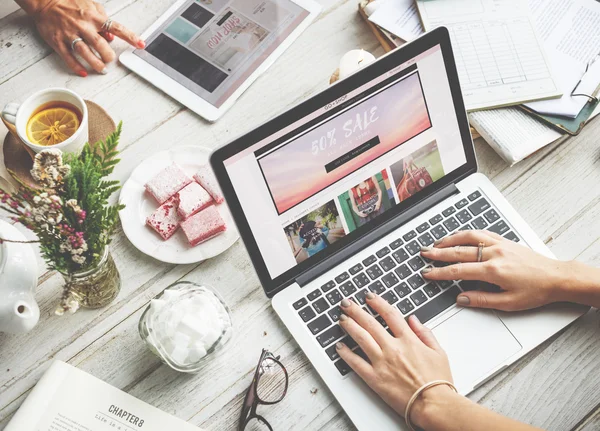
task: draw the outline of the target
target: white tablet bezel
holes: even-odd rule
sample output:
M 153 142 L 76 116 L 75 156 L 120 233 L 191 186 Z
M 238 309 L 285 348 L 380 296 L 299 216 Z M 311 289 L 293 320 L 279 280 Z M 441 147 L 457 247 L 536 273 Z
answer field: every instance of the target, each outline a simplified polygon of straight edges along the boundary
M 210 122 L 214 122 L 223 115 L 252 83 L 275 62 L 275 61 L 312 22 L 321 10 L 321 6 L 313 0 L 290 0 L 309 12 L 307 18 L 295 29 L 289 35 L 220 107 L 216 107 L 156 68 L 134 53 L 135 48 L 131 48 L 121 54 L 119 59 L 122 64 L 145 79 L 164 92 Z M 185 3 L 190 0 L 179 0 L 172 6 L 152 25 L 140 37 L 145 40 L 161 26 Z

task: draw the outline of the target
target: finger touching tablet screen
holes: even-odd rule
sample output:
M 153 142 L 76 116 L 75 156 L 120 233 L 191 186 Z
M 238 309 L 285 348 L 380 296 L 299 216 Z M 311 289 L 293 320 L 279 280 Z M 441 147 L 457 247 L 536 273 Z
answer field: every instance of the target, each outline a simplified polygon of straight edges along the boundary
M 273 63 L 276 59 L 310 23 L 320 10 L 320 6 L 312 0 L 184 0 L 176 3 L 142 36 L 146 43 L 146 48 L 126 51 L 120 58 L 122 63 L 200 115 L 212 121 L 220 117 L 252 82 Z

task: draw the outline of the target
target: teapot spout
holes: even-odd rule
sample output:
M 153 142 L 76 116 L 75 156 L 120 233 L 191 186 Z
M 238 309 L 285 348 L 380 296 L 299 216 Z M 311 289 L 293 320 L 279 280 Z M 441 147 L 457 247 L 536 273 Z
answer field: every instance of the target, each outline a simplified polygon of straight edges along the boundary
M 32 294 L 26 293 L 18 296 L 15 300 L 4 304 L 4 309 L 0 315 L 0 332 L 11 333 L 16 334 L 29 332 L 37 324 L 40 314 L 39 308 Z

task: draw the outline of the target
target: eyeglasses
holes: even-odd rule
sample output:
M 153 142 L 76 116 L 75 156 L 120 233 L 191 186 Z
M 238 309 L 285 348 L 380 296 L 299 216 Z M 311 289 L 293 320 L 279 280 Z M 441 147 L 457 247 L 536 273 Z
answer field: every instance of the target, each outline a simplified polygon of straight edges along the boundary
M 271 352 L 263 349 L 251 384 L 246 394 L 238 427 L 238 431 L 273 431 L 271 425 L 261 416 L 256 413 L 258 405 L 272 405 L 278 403 L 285 397 L 288 387 L 288 372 L 279 360 L 280 356 L 275 357 Z

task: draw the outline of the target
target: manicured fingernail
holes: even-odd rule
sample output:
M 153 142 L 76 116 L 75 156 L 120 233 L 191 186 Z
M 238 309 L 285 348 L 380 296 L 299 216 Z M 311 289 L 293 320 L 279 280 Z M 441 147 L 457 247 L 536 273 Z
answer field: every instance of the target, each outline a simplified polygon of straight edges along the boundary
M 470 304 L 470 300 L 469 297 L 462 295 L 461 295 L 457 297 L 457 304 L 465 306 Z
M 343 321 L 344 321 L 348 319 L 348 316 L 344 314 L 341 314 L 340 319 L 338 320 Z
M 439 240 L 435 240 L 433 245 L 436 246 L 442 243 L 443 239 L 437 239 Z
M 108 73 L 108 69 L 105 67 L 100 73 L 104 75 L 106 75 Z
M 422 246 L 420 250 L 422 252 L 428 252 L 432 250 L 432 248 L 431 247 L 423 246 Z
M 145 48 L 145 42 L 143 41 L 138 41 L 137 44 L 138 48 L 142 49 Z
M 345 344 L 341 342 L 337 342 L 339 343 L 336 343 L 336 349 L 339 350 L 343 349 L 345 346 Z
M 81 70 L 76 73 L 81 77 L 87 77 L 88 75 L 87 71 L 83 70 Z
M 375 298 L 375 294 L 372 292 L 368 292 L 366 296 L 367 299 L 371 300 Z
M 428 267 L 424 268 L 421 271 L 422 274 L 426 274 L 431 272 L 432 270 L 432 268 Z
M 419 318 L 414 314 L 409 317 L 417 322 L 417 323 L 421 323 Z
M 107 33 L 107 38 L 109 41 L 113 41 L 115 37 L 112 33 Z
M 351 304 L 351 302 L 347 299 L 343 299 L 341 302 L 341 306 L 345 308 L 349 307 Z

